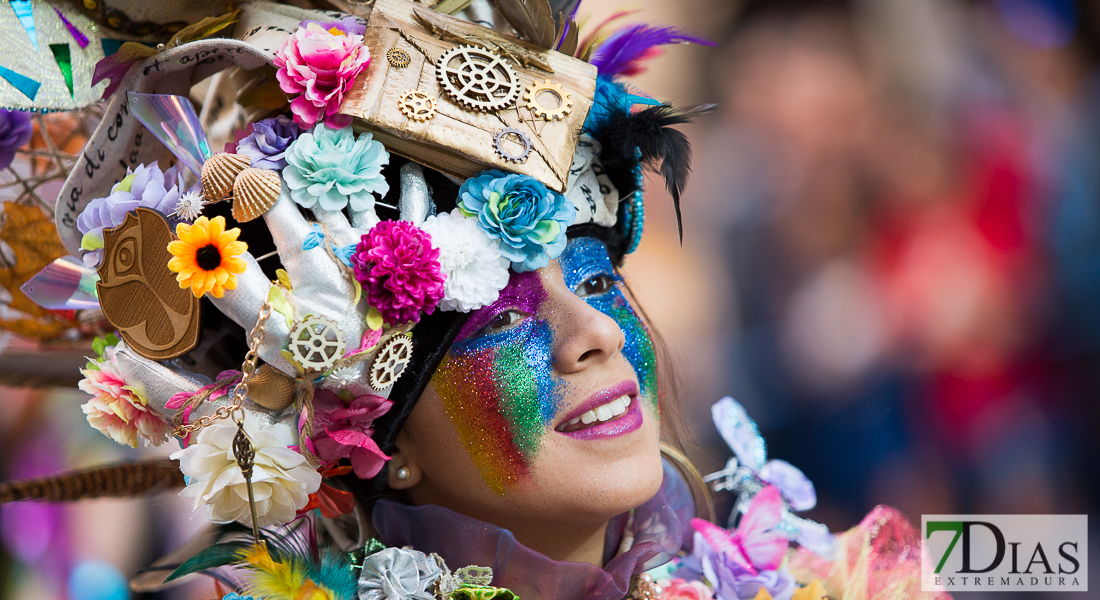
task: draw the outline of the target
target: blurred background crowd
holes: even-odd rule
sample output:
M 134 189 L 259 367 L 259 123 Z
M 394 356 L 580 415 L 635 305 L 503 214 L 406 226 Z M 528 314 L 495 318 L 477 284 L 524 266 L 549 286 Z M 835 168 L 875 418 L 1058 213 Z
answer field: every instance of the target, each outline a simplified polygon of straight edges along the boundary
M 1093 0 L 643 0 L 639 19 L 683 27 L 718 42 L 716 47 L 671 47 L 635 79 L 638 89 L 678 104 L 720 103 L 719 108 L 686 130 L 695 145 L 695 172 L 683 202 L 684 238 L 680 245 L 671 205 L 656 179 L 649 182 L 647 236 L 626 266 L 627 279 L 665 342 L 677 377 L 677 395 L 694 446 L 689 452 L 705 471 L 720 468 L 730 453 L 710 424 L 709 406 L 724 394 L 737 398 L 761 426 L 771 455 L 799 466 L 816 485 L 820 505 L 807 515 L 841 531 L 853 525 L 876 504 L 892 504 L 918 523 L 922 514 L 1097 513 L 1100 506 L 1100 138 L 1100 2 Z M 77 506 L 7 505 L 0 512 L 0 598 L 79 598 L 74 576 L 109 579 L 116 573 L 88 559 L 105 561 L 126 576 L 183 540 L 202 522 L 170 493 L 142 501 L 96 501 Z M 5 479 L 93 464 L 129 454 L 84 424 L 79 392 L 10 388 L 0 403 L 0 472 Z M 580 13 L 595 22 L 624 7 L 616 0 L 585 0 Z M 17 356 L 28 344 L 9 334 L 6 347 Z

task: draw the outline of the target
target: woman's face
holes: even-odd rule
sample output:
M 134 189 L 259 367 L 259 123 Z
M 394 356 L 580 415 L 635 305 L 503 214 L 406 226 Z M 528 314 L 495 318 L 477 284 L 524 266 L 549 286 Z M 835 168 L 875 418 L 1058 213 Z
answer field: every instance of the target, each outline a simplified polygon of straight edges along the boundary
M 592 237 L 571 240 L 561 256 L 544 269 L 513 275 L 497 302 L 474 313 L 437 370 L 397 440 L 400 460 L 416 470 L 416 482 L 408 490 L 414 502 L 436 504 L 506 527 L 514 520 L 546 519 L 564 523 L 600 523 L 653 497 L 662 481 L 654 346 L 644 325 L 627 298 L 602 242 Z

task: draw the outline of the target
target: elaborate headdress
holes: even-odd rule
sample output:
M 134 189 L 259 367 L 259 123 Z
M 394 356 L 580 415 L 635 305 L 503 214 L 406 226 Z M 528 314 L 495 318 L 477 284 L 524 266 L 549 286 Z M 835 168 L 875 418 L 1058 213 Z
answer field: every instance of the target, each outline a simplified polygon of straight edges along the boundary
M 79 387 L 93 396 L 83 408 L 93 426 L 122 444 L 159 444 L 176 435 L 186 447 L 175 455 L 190 483 L 184 492 L 216 522 L 282 526 L 300 511 L 319 505 L 335 515 L 350 510 L 346 494 L 321 484 L 347 458 L 357 477 L 378 481 L 398 431 L 470 312 L 495 301 L 513 273 L 536 270 L 560 255 L 570 234 L 602 238 L 616 263 L 637 247 L 644 224 L 643 167 L 663 175 L 678 209 L 690 152 L 684 135 L 672 128 L 692 115 L 632 91 L 619 81 L 661 44 L 697 41 L 672 30 L 639 25 L 608 34 L 602 27 L 582 43 L 572 9 L 554 16 L 546 0 L 498 0 L 494 6 L 517 36 L 490 27 L 494 9 L 485 1 L 440 3 L 435 11 L 406 0 L 378 0 L 337 14 L 257 1 L 182 28 L 160 46 L 125 43 L 97 64 L 77 64 L 77 79 L 93 75 L 91 90 L 117 90 L 62 188 L 56 206 L 56 228 L 71 259 L 56 260 L 26 285 L 27 294 L 49 309 L 97 307 L 119 336 L 99 339 Z M 112 492 L 131 492 L 179 479 L 160 463 L 153 475 L 100 471 L 95 477 L 123 477 Z M 43 486 L 7 486 L 6 499 L 47 495 L 62 500 L 70 477 Z M 222 152 L 211 144 L 245 122 Z M 87 17 L 70 15 L 68 33 L 79 34 Z M 202 119 L 188 97 L 202 97 Z M 460 9 L 477 23 L 449 16 Z

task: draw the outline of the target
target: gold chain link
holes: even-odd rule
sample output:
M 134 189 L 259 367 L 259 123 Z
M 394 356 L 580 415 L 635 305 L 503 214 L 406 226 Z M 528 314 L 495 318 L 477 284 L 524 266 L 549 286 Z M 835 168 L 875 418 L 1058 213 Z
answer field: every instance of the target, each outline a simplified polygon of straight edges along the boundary
M 178 437 L 197 432 L 218 420 L 232 418 L 238 424 L 243 423 L 244 411 L 241 407 L 242 402 L 248 395 L 248 386 L 255 373 L 259 347 L 265 335 L 264 325 L 266 320 L 273 310 L 270 301 L 265 301 L 260 311 L 255 327 L 251 330 L 249 349 L 241 368 L 242 379 L 234 388 L 232 394 L 233 398 L 231 403 L 217 408 L 214 414 L 203 417 L 192 423 L 182 425 L 173 430 L 172 435 Z

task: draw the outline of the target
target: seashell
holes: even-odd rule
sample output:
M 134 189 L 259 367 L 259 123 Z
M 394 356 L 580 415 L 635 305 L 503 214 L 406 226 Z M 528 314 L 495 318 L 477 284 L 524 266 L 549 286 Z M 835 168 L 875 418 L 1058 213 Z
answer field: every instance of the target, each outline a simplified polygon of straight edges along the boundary
M 250 166 L 251 162 L 246 155 L 218 152 L 204 162 L 201 173 L 201 185 L 204 196 L 211 202 L 217 202 L 226 197 L 233 188 L 234 182 L 238 174 Z
M 233 186 L 234 199 L 232 209 L 233 216 L 239 222 L 246 222 L 260 217 L 275 205 L 280 195 L 281 189 L 281 181 L 277 172 L 272 170 L 252 168 L 246 168 L 238 175 Z
M 272 411 L 280 411 L 291 405 L 296 398 L 295 385 L 291 378 L 269 365 L 265 364 L 258 369 L 248 385 L 248 395 L 251 400 L 262 407 Z

